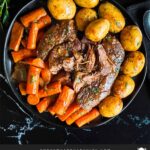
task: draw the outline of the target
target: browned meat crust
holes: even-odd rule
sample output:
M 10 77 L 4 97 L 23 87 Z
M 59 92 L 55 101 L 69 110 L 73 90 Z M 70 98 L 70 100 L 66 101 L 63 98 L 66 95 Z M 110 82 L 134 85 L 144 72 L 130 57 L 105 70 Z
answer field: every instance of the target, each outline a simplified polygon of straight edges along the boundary
M 69 41 L 74 41 L 76 37 L 76 35 L 75 24 L 73 20 L 65 20 L 67 21 L 63 21 L 59 24 L 57 24 L 53 26 L 48 30 L 44 36 L 44 37 L 40 42 L 38 46 L 37 53 L 38 57 L 42 58 L 43 60 L 47 57 L 49 53 L 54 47 L 55 46 L 63 43 Z
M 118 74 L 118 72 L 122 63 L 124 59 L 125 54 L 124 50 L 119 42 L 115 37 L 109 36 L 107 37 L 106 37 L 102 44 L 97 46 L 97 49 L 99 57 L 99 67 L 100 77 L 96 82 L 95 80 L 92 82 L 93 83 L 82 88 L 78 94 L 77 98 L 77 102 L 81 105 L 81 107 L 85 109 L 90 110 L 94 107 L 99 104 L 101 100 L 102 100 L 110 94 L 111 88 Z

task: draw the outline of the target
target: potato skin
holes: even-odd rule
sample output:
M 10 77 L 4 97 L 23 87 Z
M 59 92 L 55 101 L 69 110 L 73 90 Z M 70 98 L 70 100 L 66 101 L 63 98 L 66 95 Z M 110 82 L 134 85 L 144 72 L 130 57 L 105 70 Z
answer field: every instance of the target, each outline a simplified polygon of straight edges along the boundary
M 109 29 L 110 25 L 108 20 L 101 18 L 102 19 L 98 19 L 91 22 L 87 27 L 85 31 L 85 36 L 90 40 L 96 42 L 100 41 L 106 36 L 109 31 Z
M 104 2 L 106 3 L 102 3 L 99 7 L 99 16 L 103 18 L 108 20 L 110 23 L 110 29 L 109 31 L 113 33 L 117 33 L 121 31 L 125 26 L 125 19 L 123 15 L 119 9 L 115 6 L 109 2 Z
M 103 100 L 99 105 L 99 109 L 100 113 L 103 117 L 107 117 L 108 118 L 113 117 L 117 115 L 121 112 L 123 108 L 123 104 L 122 100 L 118 97 L 114 96 L 109 96 Z
M 123 47 L 126 51 L 135 51 L 139 49 L 142 43 L 142 35 L 141 31 L 138 26 L 134 25 L 129 25 L 131 26 L 126 26 L 122 31 L 120 36 L 120 40 Z
M 50 12 L 55 19 L 58 20 L 72 19 L 75 15 L 76 11 L 76 6 L 73 0 L 48 0 L 48 1 L 47 5 Z
M 88 8 L 84 8 L 80 10 L 79 9 L 78 13 L 77 13 L 75 18 L 77 27 L 79 31 L 84 31 L 87 25 L 92 21 L 96 19 L 97 19 L 97 14 L 95 10 Z
M 144 67 L 145 63 L 145 57 L 142 52 L 138 51 L 134 51 L 136 52 L 130 52 L 127 56 L 125 60 L 122 65 L 121 69 L 123 73 L 131 77 L 133 77 L 137 75 L 141 72 Z
M 122 75 L 118 76 L 113 86 L 113 94 L 120 97 L 121 98 L 125 98 L 130 95 L 133 91 L 135 87 L 135 83 L 133 79 L 130 77 L 126 75 Z
M 93 8 L 97 6 L 99 2 L 99 0 L 74 0 L 77 5 L 81 7 L 88 8 Z

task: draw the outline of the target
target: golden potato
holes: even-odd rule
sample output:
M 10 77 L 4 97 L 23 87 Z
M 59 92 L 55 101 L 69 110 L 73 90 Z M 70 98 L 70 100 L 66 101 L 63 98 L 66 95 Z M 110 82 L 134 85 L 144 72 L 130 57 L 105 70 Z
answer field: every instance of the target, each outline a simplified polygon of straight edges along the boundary
M 120 97 L 121 98 L 125 98 L 130 95 L 133 91 L 135 87 L 135 83 L 133 79 L 130 77 L 126 75 L 122 75 L 118 76 L 113 86 L 112 91 L 113 89 L 113 94 Z
M 112 4 L 108 2 L 104 2 L 106 3 L 102 3 L 99 7 L 99 16 L 103 18 L 108 20 L 110 23 L 110 29 L 109 31 L 113 33 L 117 33 L 121 31 L 125 26 L 125 19 L 123 15 L 119 9 L 115 6 Z
M 123 47 L 126 51 L 135 51 L 139 49 L 141 45 L 142 41 L 142 34 L 140 28 L 135 25 L 129 25 L 131 26 L 126 26 L 122 31 L 120 36 L 120 40 Z
M 84 31 L 87 25 L 92 21 L 96 19 L 97 19 L 97 14 L 95 10 L 87 8 L 84 8 L 80 10 L 79 11 L 76 16 L 75 21 L 76 19 L 76 24 L 79 31 Z
M 108 118 L 113 117 L 117 115 L 121 112 L 123 108 L 123 104 L 122 100 L 118 97 L 112 96 L 110 96 L 106 98 L 99 104 L 99 109 L 100 113 L 103 117 L 107 117 Z
M 98 19 L 96 20 L 91 22 L 87 27 L 85 31 L 85 33 L 86 37 L 92 41 L 96 42 L 100 41 L 106 36 L 109 31 L 109 29 L 110 25 L 108 20 L 104 19 L 100 18 L 102 19 Z
M 129 76 L 133 77 L 137 75 L 141 72 L 144 67 L 145 63 L 145 58 L 142 52 L 138 51 L 134 51 L 136 52 L 131 52 L 127 55 L 126 59 L 123 63 L 121 69 L 123 73 Z
M 81 7 L 89 8 L 93 8 L 97 6 L 99 2 L 99 0 L 74 0 L 76 4 L 80 6 Z
M 53 17 L 58 20 L 72 19 L 75 15 L 76 11 L 76 6 L 73 0 L 48 0 L 48 8 Z

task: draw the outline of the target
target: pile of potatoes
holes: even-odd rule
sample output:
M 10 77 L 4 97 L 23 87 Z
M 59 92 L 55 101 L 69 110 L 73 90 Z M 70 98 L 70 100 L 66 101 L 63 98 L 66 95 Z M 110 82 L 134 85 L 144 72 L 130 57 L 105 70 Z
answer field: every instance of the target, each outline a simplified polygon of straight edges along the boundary
M 95 42 L 99 42 L 103 40 L 103 39 L 108 33 L 115 34 L 120 34 L 120 41 L 123 47 L 127 54 L 125 60 L 122 65 L 120 73 L 115 82 L 113 86 L 111 95 L 104 99 L 99 105 L 99 110 L 102 116 L 108 118 L 113 117 L 117 115 L 122 111 L 123 107 L 123 99 L 129 96 L 133 92 L 135 87 L 135 81 L 131 78 L 137 76 L 141 72 L 144 67 L 145 63 L 145 58 L 142 52 L 138 51 L 141 46 L 142 42 L 142 34 L 138 26 L 134 25 L 129 25 L 125 26 L 126 24 L 125 18 L 119 9 L 115 6 L 109 2 L 105 1 L 106 2 L 101 2 L 98 0 L 48 0 L 48 7 L 51 14 L 56 20 L 74 19 L 76 23 L 77 29 L 81 32 L 83 32 L 88 39 Z M 77 13 L 76 5 L 80 6 L 79 7 L 79 11 Z M 98 6 L 98 13 L 94 8 Z

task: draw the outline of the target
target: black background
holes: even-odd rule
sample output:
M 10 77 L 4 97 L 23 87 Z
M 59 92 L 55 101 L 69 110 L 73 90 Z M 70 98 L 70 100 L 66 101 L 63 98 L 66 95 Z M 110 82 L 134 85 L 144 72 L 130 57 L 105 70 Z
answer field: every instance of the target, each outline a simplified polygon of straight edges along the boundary
M 8 86 L 0 82 L 0 143 L 5 144 L 9 143 L 10 144 L 129 144 L 133 143 L 144 144 L 150 144 L 150 90 L 149 86 L 150 83 L 146 80 L 141 90 L 138 95 L 130 106 L 120 115 L 108 124 L 104 126 L 85 130 L 77 129 L 57 128 L 53 126 L 48 125 L 42 122 L 36 118 L 32 118 L 29 114 L 24 113 L 24 109 L 20 106 L 16 99 L 11 92 Z M 12 0 L 10 6 L 10 21 L 18 10 L 30 0 Z M 145 2 L 141 0 L 116 0 L 120 3 L 125 7 L 127 7 L 132 4 L 136 4 L 140 2 Z M 0 76 L 3 81 L 5 80 L 2 69 L 2 62 L 0 68 L 1 72 Z M 0 51 L 2 57 L 2 48 Z M 1 43 L 2 41 L 2 37 L 0 37 Z

